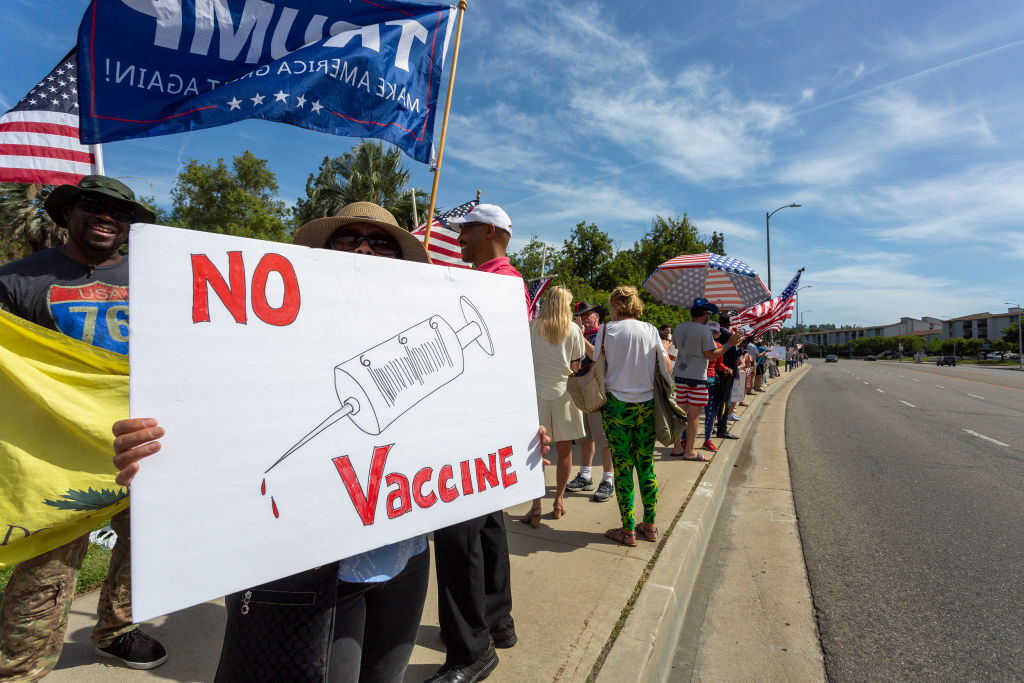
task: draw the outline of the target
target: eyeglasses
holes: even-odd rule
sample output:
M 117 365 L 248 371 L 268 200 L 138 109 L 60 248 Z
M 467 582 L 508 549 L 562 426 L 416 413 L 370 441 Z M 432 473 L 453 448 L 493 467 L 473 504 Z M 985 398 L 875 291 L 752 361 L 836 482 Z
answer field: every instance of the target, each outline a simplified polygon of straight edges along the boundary
M 355 250 L 365 241 L 375 253 L 384 256 L 397 256 L 401 253 L 400 248 L 396 241 L 386 234 L 377 234 L 370 236 L 366 236 L 354 231 L 339 231 L 330 238 L 328 245 L 331 249 L 350 252 Z
M 116 221 L 129 223 L 134 222 L 135 214 L 134 210 L 121 208 L 109 202 L 104 202 L 92 197 L 83 196 L 78 199 L 77 206 L 81 209 L 87 212 L 95 215 L 104 214 L 108 215 Z

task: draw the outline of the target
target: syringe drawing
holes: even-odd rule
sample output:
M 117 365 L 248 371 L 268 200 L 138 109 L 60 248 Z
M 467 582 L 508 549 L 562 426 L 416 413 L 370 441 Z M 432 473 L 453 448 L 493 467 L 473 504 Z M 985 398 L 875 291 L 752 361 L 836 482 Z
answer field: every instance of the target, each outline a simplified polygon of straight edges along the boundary
M 340 407 L 306 434 L 265 470 L 264 476 L 319 434 L 343 418 L 348 417 L 354 425 L 366 434 L 378 435 L 402 415 L 439 389 L 461 375 L 465 367 L 464 350 L 474 343 L 490 357 L 494 354 L 493 340 L 487 326 L 475 305 L 466 296 L 461 296 L 459 302 L 464 324 L 457 330 L 439 315 L 434 315 L 351 358 L 334 367 L 335 390 Z M 275 517 L 279 516 L 278 506 L 271 496 L 272 508 Z M 266 478 L 261 483 L 261 495 L 266 495 Z

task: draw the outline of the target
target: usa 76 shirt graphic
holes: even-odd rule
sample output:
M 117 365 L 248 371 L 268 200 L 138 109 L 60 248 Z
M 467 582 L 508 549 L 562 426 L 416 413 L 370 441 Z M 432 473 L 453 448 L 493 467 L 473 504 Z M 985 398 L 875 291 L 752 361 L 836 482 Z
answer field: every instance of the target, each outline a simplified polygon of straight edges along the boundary
M 128 310 L 128 288 L 99 282 L 93 282 L 85 285 L 75 286 L 52 285 L 49 292 L 48 307 L 58 329 L 63 333 L 78 340 L 122 354 L 128 354 L 129 315 Z

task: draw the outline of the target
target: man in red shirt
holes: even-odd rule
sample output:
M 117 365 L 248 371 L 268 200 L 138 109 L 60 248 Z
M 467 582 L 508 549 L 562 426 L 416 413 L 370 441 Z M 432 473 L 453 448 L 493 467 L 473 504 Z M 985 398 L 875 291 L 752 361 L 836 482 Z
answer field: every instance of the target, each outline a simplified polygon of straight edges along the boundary
M 498 658 L 495 648 L 509 648 L 515 645 L 517 638 L 511 613 L 510 565 L 503 510 L 434 531 L 435 558 L 441 638 L 446 647 L 446 662 L 427 682 L 457 682 L 482 680 L 498 666 Z M 504 210 L 494 204 L 479 204 L 463 217 L 448 222 L 458 229 L 463 262 L 472 263 L 475 270 L 523 278 L 507 258 L 507 248 L 511 235 L 511 222 Z M 529 294 L 525 299 L 529 310 Z

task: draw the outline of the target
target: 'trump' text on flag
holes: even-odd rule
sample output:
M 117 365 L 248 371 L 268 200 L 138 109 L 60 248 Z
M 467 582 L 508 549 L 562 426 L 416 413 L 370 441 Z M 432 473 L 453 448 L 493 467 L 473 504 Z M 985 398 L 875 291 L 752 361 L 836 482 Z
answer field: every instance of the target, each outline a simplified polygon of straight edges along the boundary
M 342 3 L 332 0 L 201 0 L 109 2 L 92 0 L 79 29 L 79 61 L 81 72 L 82 141 L 92 143 L 168 134 L 223 125 L 250 118 L 262 118 L 338 135 L 379 138 L 393 143 L 419 162 L 430 162 L 436 105 L 453 12 L 449 5 L 401 0 L 352 0 Z

